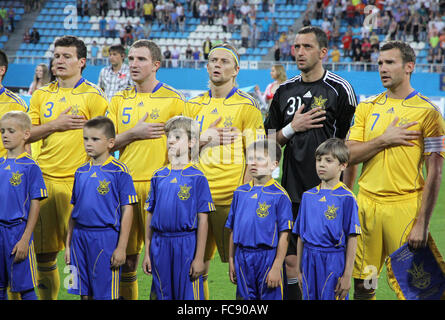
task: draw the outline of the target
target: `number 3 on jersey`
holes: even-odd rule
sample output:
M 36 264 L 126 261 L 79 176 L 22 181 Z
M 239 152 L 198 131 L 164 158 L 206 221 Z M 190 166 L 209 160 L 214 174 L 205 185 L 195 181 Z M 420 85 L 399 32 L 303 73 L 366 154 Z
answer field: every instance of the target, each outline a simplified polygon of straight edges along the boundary
M 300 108 L 302 103 L 302 99 L 298 96 L 296 98 L 294 97 L 290 97 L 287 102 L 287 105 L 288 103 L 290 108 L 287 112 L 288 115 L 292 116 L 295 112 L 296 110 Z M 298 106 L 296 106 L 297 102 L 298 99 Z
M 42 115 L 47 118 L 51 117 L 53 112 L 52 113 L 53 106 L 54 108 L 54 103 L 52 102 L 48 102 L 44 105 L 47 107 L 45 113 Z

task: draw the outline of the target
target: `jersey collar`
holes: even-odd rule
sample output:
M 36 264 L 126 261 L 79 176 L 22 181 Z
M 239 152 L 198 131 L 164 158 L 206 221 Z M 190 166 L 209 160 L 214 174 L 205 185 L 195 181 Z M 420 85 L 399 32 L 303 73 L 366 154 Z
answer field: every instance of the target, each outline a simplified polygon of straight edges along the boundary
M 158 82 L 158 83 L 152 91 L 151 93 L 155 93 L 157 91 L 161 88 L 163 84 L 162 82 Z M 134 85 L 135 94 L 136 93 L 138 93 L 136 85 Z
M 331 190 L 333 191 L 343 186 L 343 182 L 341 181 L 337 183 Z M 320 184 L 316 187 L 317 191 L 318 191 L 322 190 L 321 188 L 321 184 Z M 327 190 L 328 189 L 323 189 L 323 190 Z
M 273 178 L 272 178 L 262 186 L 263 188 L 273 185 L 275 183 L 275 179 Z M 248 184 L 250 185 L 250 188 L 254 187 L 254 183 L 253 179 L 251 180 L 250 180 Z
M 234 95 L 235 93 L 238 89 L 237 87 L 233 87 L 229 93 L 225 98 L 226 99 L 227 99 Z M 210 98 L 212 98 L 212 94 L 210 89 L 208 92 Z
M 2 85 L 0 84 L 0 95 L 4 93 L 3 92 L 7 89 Z
M 111 154 L 104 163 L 99 166 L 102 167 L 103 167 L 107 165 L 113 161 L 114 159 L 114 158 Z M 93 166 L 92 159 L 90 159 L 89 163 L 90 165 L 90 169 Z
M 190 162 L 180 171 L 183 171 L 190 167 L 192 167 L 194 164 L 191 162 Z M 172 170 L 172 166 L 170 162 L 167 166 L 167 169 L 171 172 Z

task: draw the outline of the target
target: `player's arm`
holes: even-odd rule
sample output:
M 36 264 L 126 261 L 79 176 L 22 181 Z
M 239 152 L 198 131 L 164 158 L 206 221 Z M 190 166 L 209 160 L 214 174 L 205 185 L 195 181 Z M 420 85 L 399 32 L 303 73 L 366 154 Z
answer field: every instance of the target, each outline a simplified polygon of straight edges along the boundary
M 68 224 L 67 237 L 66 236 L 65 251 L 65 262 L 67 265 L 71 263 L 70 254 L 70 249 L 73 231 L 75 224 L 74 220 L 72 218 L 72 212 L 71 212 Z
M 302 255 L 304 247 L 304 244 L 300 236 L 298 236 L 297 243 L 297 249 L 296 255 L 297 257 L 296 272 L 298 280 L 298 285 L 299 283 L 300 290 L 302 290 L 302 274 L 301 269 Z
M 112 255 L 111 260 L 111 268 L 118 268 L 125 263 L 126 257 L 126 250 L 128 242 L 129 235 L 132 223 L 133 217 L 133 204 L 123 205 L 122 210 L 121 227 L 120 229 L 119 238 L 117 246 Z
M 200 275 L 204 273 L 205 269 L 204 258 L 205 249 L 208 230 L 208 213 L 199 213 L 198 216 L 197 240 L 196 245 L 196 250 L 194 259 L 191 264 L 189 274 L 192 280 L 196 280 Z
M 311 129 L 319 128 L 323 127 L 322 121 L 326 120 L 326 111 L 319 107 L 312 109 L 307 112 L 303 113 L 303 109 L 306 107 L 303 103 L 295 112 L 292 121 L 283 128 L 276 133 L 276 141 L 282 146 L 286 144 L 296 132 L 304 132 Z
M 134 141 L 152 139 L 156 139 L 160 138 L 165 134 L 164 127 L 164 123 L 149 123 L 144 121 L 148 118 L 148 113 L 145 114 L 137 123 L 134 127 L 128 130 L 117 135 L 115 141 L 115 145 L 112 151 L 118 150 L 123 148 Z
M 398 146 L 414 146 L 414 144 L 410 141 L 418 139 L 421 133 L 420 131 L 409 130 L 409 128 L 417 124 L 417 122 L 412 122 L 402 125 L 397 126 L 399 118 L 396 116 L 392 123 L 387 128 L 383 134 L 371 140 L 365 142 L 361 142 L 353 140 L 348 140 L 347 143 L 350 153 L 349 165 L 354 165 L 365 162 L 373 157 L 380 152 L 387 148 Z
M 146 229 L 145 236 L 145 251 L 144 258 L 142 264 L 142 268 L 144 273 L 148 275 L 152 274 L 151 262 L 150 257 L 150 248 L 152 236 L 152 230 L 150 226 L 151 224 L 152 216 L 153 216 L 152 212 L 147 212 L 146 222 L 145 231 Z
M 82 129 L 85 122 L 88 121 L 83 117 L 85 116 L 68 114 L 72 107 L 67 107 L 56 119 L 44 124 L 37 125 L 32 127 L 31 132 L 31 136 L 27 142 L 30 143 L 43 139 L 56 132 L 61 132 L 71 130 Z
M 442 177 L 443 157 L 438 153 L 434 152 L 429 155 L 425 156 L 425 160 L 427 172 L 427 176 L 422 197 L 421 206 L 410 233 L 407 238 L 409 246 L 415 249 L 425 247 L 427 243 L 429 223 L 438 197 Z
M 356 253 L 357 241 L 357 234 L 350 234 L 347 241 L 346 248 L 345 268 L 342 277 L 338 281 L 335 290 L 335 296 L 340 300 L 344 300 L 349 291 L 351 286 L 351 280 L 354 262 Z
M 237 284 L 237 280 L 235 267 L 234 258 L 236 247 L 233 241 L 233 231 L 234 230 L 230 229 L 229 242 L 229 276 L 230 280 L 233 284 Z
M 22 236 L 20 240 L 16 244 L 12 250 L 11 255 L 15 255 L 14 259 L 14 263 L 22 261 L 27 257 L 28 253 L 29 242 L 31 238 L 34 229 L 37 222 L 40 208 L 40 199 L 31 199 L 30 209 L 26 226 Z
M 284 230 L 279 233 L 279 237 L 276 255 L 275 259 L 269 272 L 266 279 L 267 286 L 270 288 L 275 288 L 279 286 L 283 279 L 281 277 L 281 269 L 283 268 L 284 258 L 285 258 L 288 246 L 290 230 Z

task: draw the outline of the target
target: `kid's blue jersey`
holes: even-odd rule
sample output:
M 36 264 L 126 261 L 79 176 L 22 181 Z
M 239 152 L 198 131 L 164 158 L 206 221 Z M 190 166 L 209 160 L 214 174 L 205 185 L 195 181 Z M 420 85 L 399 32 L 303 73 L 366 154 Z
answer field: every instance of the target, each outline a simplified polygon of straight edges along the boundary
M 171 165 L 158 169 L 154 174 L 151 181 L 151 187 L 149 195 L 146 201 L 146 210 L 152 213 L 151 226 L 154 230 L 161 232 L 187 232 L 197 229 L 198 219 L 198 213 L 203 213 L 215 211 L 215 208 L 210 191 L 208 182 L 204 174 L 192 164 L 189 164 L 181 170 L 172 170 Z
M 71 203 L 74 205 L 72 213 L 72 219 L 78 224 L 84 227 L 99 228 L 104 228 L 111 227 L 119 231 L 122 212 L 121 211 L 121 206 L 138 203 L 137 197 L 132 178 L 126 166 L 121 162 L 111 156 L 101 165 L 92 165 L 91 161 L 78 168 L 75 174 Z
M 320 185 L 305 192 L 304 192 L 295 224 L 292 232 L 299 235 L 304 243 L 308 243 L 314 246 L 325 247 L 346 247 L 347 237 L 352 234 L 361 234 L 361 229 L 358 214 L 358 206 L 354 195 L 341 181 L 332 189 L 320 189 Z
M 42 199 L 48 196 L 46 187 L 43 179 L 41 170 L 38 165 L 26 152 L 14 159 L 0 158 L 0 224 L 5 225 L 12 225 L 27 221 L 32 199 Z
M 292 218 L 292 203 L 286 191 L 273 178 L 263 186 L 254 186 L 252 181 L 237 188 L 234 193 L 233 199 L 225 227 L 233 230 L 233 240 L 236 245 L 240 245 L 246 247 L 256 248 L 260 246 L 267 246 L 272 248 L 276 248 L 278 244 L 278 237 L 280 232 L 288 230 L 292 230 L 293 223 Z

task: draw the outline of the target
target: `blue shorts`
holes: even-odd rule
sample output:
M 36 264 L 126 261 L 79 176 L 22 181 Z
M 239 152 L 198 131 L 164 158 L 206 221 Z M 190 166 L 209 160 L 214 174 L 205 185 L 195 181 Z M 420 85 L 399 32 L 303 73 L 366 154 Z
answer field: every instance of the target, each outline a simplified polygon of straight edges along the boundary
M 267 276 L 272 266 L 276 256 L 276 248 L 248 248 L 237 246 L 234 259 L 237 282 L 237 292 L 236 290 L 237 299 L 248 300 L 283 300 L 284 295 L 283 290 L 283 278 L 284 280 L 283 268 L 281 268 L 281 282 L 279 286 L 275 288 L 268 288 L 266 281 Z
M 13 262 L 15 255 L 11 255 L 12 250 L 16 244 L 21 238 L 26 227 L 26 221 L 17 225 L 8 226 L 0 225 L 0 288 L 6 288 L 9 284 L 11 292 L 22 292 L 30 290 L 36 286 L 36 263 L 33 239 L 32 235 L 29 243 L 28 256 L 22 261 L 18 263 Z
M 329 248 L 315 247 L 305 243 L 304 245 L 301 266 L 302 276 L 303 300 L 336 300 L 335 295 L 335 288 L 339 279 L 343 275 L 345 264 L 345 252 L 344 248 Z M 349 298 L 346 295 L 346 300 Z
M 115 230 L 111 228 L 97 229 L 99 228 L 83 228 L 75 225 L 73 232 L 70 248 L 70 269 L 71 277 L 68 290 L 68 293 L 85 296 L 91 296 L 96 300 L 114 300 L 119 298 L 119 288 L 120 268 L 114 269 L 111 268 L 111 258 L 119 239 L 119 233 Z
M 153 232 L 150 248 L 150 257 L 153 277 L 150 298 L 154 300 L 204 300 L 204 293 L 202 276 L 200 276 L 194 281 L 191 280 L 189 273 L 192 262 L 194 258 L 196 247 L 196 232 L 170 233 Z

